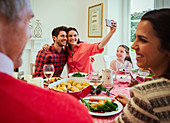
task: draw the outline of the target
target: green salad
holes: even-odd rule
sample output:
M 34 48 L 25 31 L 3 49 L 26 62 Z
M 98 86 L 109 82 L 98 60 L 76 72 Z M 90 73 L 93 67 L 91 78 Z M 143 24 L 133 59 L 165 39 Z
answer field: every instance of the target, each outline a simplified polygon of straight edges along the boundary
M 153 73 L 151 73 L 147 76 L 145 77 L 151 77 L 155 74 Z
M 87 74 L 82 74 L 79 72 L 75 73 L 71 76 L 76 77 L 84 77 L 89 75 Z

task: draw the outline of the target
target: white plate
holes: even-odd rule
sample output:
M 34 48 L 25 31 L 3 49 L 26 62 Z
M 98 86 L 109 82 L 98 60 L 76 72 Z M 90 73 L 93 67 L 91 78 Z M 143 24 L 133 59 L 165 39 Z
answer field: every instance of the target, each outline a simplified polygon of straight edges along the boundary
M 87 73 L 78 72 L 80 73 L 83 75 L 85 75 L 85 77 L 75 77 L 78 78 L 83 78 L 88 77 L 88 73 Z M 79 73 L 77 72 L 73 72 L 75 73 L 71 73 L 68 74 L 69 78 L 74 77 L 73 74 L 76 73 Z
M 130 76 L 122 75 L 117 75 L 117 81 L 124 83 L 129 82 L 129 80 L 132 78 Z
M 144 76 L 137 75 L 137 77 L 141 78 L 143 81 Z M 149 80 L 153 78 L 154 77 L 145 77 L 146 80 Z
M 123 107 L 121 103 L 116 100 L 113 102 L 116 103 L 118 106 L 118 110 L 116 111 L 108 112 L 102 113 L 98 113 L 89 111 L 89 114 L 96 116 L 109 116 L 114 115 L 122 111 Z M 96 96 L 92 96 L 90 97 L 86 97 L 82 99 L 86 99 L 95 98 L 102 99 L 112 99 L 108 97 Z

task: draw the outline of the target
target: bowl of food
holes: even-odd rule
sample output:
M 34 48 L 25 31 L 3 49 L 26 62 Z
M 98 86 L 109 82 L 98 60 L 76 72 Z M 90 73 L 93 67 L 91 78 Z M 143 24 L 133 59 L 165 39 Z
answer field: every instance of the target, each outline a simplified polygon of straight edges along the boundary
M 76 78 L 64 78 L 66 79 L 57 80 L 59 81 L 49 84 L 48 88 L 49 86 L 49 90 L 50 89 L 54 91 L 64 93 L 68 93 L 79 99 L 80 99 L 80 97 L 82 98 L 88 95 L 90 92 L 92 88 L 92 85 L 90 85 L 90 81 L 86 79 Z
M 84 79 L 88 78 L 89 74 L 87 73 L 77 72 L 73 72 L 75 73 L 69 73 L 68 76 L 70 78 L 80 78 Z

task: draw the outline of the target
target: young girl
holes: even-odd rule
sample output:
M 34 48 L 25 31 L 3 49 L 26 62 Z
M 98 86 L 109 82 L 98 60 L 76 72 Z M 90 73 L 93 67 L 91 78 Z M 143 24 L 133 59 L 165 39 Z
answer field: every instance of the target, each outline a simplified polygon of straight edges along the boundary
M 117 59 L 112 61 L 110 64 L 110 68 L 115 71 L 119 71 L 117 70 L 122 69 L 130 68 L 131 70 L 132 66 L 132 62 L 131 59 L 129 55 L 129 47 L 128 47 L 125 45 L 119 45 L 117 49 L 117 54 L 116 52 Z

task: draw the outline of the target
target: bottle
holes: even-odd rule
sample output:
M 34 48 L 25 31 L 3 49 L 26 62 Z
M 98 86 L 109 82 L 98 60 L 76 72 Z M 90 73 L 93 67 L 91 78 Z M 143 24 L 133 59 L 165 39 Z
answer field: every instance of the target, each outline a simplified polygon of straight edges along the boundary
M 42 30 L 40 26 L 40 20 L 36 20 L 36 26 L 34 30 L 34 37 L 37 38 L 41 38 L 42 34 Z

